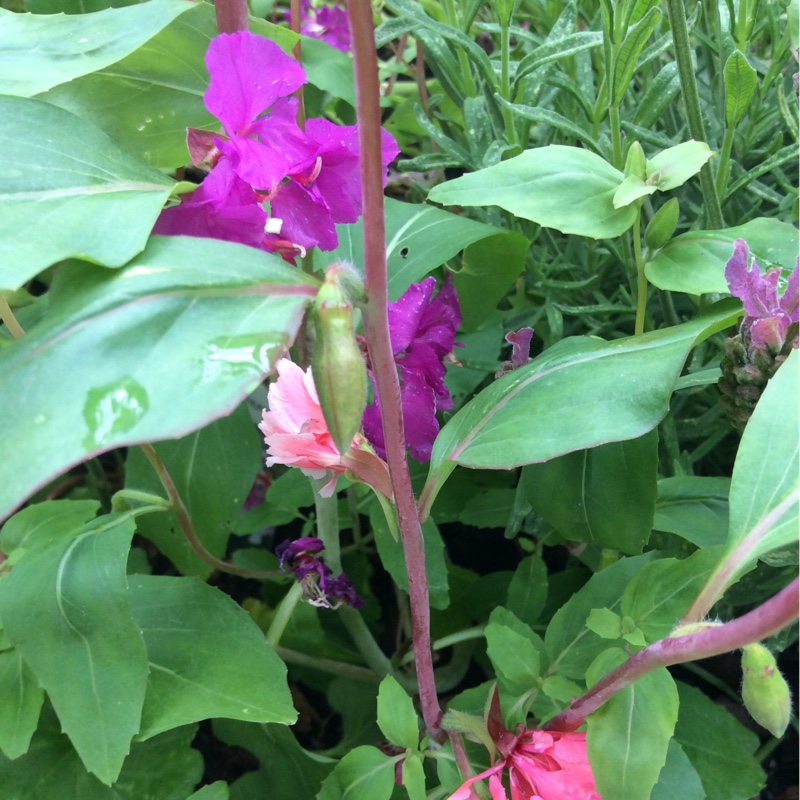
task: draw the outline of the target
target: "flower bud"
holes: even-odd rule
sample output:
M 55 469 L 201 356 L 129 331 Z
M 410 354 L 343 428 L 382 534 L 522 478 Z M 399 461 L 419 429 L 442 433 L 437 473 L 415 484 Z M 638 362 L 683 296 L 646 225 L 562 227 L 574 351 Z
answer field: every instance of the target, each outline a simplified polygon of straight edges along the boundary
M 366 365 L 355 335 L 353 315 L 354 311 L 346 292 L 339 283 L 339 273 L 329 271 L 325 283 L 318 294 L 314 307 L 314 317 L 316 340 L 311 366 L 318 397 L 329 432 L 338 451 L 343 457 L 349 451 L 354 437 L 359 429 L 366 404 L 367 384 L 367 374 Z
M 672 198 L 660 207 L 648 224 L 645 233 L 645 245 L 652 250 L 660 249 L 668 243 L 676 228 L 679 216 L 679 202 L 677 198 Z
M 768 730 L 776 737 L 782 736 L 790 721 L 791 702 L 789 686 L 777 668 L 774 656 L 762 644 L 754 643 L 744 647 L 742 662 L 743 677 L 742 696 L 745 706 L 755 721 Z
M 646 181 L 646 158 L 642 147 L 638 141 L 634 141 L 630 146 L 627 156 L 624 172 L 625 177 L 633 176 L 643 181 Z

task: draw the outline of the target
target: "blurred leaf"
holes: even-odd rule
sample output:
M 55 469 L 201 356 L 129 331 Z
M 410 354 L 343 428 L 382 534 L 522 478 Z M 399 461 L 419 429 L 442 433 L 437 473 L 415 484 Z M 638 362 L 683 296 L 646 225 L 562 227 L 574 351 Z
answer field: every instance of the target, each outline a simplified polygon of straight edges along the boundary
M 798 250 L 798 232 L 795 226 L 773 219 L 761 217 L 737 227 L 714 231 L 694 231 L 678 236 L 665 246 L 645 267 L 646 278 L 658 288 L 698 295 L 708 293 L 728 293 L 729 289 L 724 276 L 725 267 L 733 252 L 734 240 L 741 238 L 747 242 L 751 257 L 756 259 L 762 272 L 770 267 L 779 266 L 789 269 L 794 267 Z
M 540 556 L 532 555 L 524 558 L 519 562 L 509 585 L 506 604 L 507 609 L 514 614 L 524 623 L 531 625 L 537 622 L 547 598 L 548 584 L 548 578 L 546 565 Z
M 24 661 L 18 649 L 10 649 L 0 652 L 0 697 L 4 698 L 0 706 L 0 750 L 9 759 L 15 759 L 27 752 L 33 735 L 37 727 L 44 694 L 35 677 Z M 3 770 L 0 766 L 0 777 Z
M 316 292 L 313 281 L 271 255 L 239 244 L 186 237 L 153 237 L 145 250 L 123 269 L 112 271 L 75 261 L 61 267 L 51 290 L 48 316 L 0 352 L 4 391 L 0 397 L 0 427 L 5 445 L 26 458 L 0 461 L 0 517 L 15 507 L 38 487 L 90 456 L 122 445 L 182 436 L 228 413 L 260 383 L 294 338 L 306 303 Z M 58 384 L 58 403 L 53 403 L 53 385 Z
M 419 724 L 417 714 L 414 708 L 413 702 L 406 692 L 392 676 L 388 675 L 381 682 L 378 695 L 377 716 L 378 725 L 386 738 L 394 745 L 406 749 L 416 749 L 419 744 Z
M 355 108 L 356 102 L 352 59 L 349 54 L 341 52 L 324 41 L 307 36 L 301 37 L 302 65 L 306 72 L 309 83 L 330 94 L 335 98 L 343 100 Z
M 730 480 L 726 478 L 715 478 L 699 476 L 679 476 L 659 480 L 653 529 L 676 534 L 700 548 L 725 543 L 728 527 L 728 499 L 730 491 Z
M 229 796 L 229 791 L 228 784 L 224 781 L 220 780 L 208 785 L 204 786 L 200 789 L 188 797 L 187 800 L 228 800 Z
M 98 129 L 67 112 L 37 100 L 0 96 L 0 150 L 5 178 L 0 195 L 0 288 L 16 289 L 55 262 L 73 256 L 116 267 L 123 264 L 142 250 L 173 185 L 174 181 L 120 149 Z
M 319 792 L 316 796 L 317 800 L 371 800 L 390 800 L 394 786 L 394 770 L 397 759 L 388 757 L 375 747 L 369 746 L 361 746 L 348 753 L 336 766 L 331 774 L 325 779 Z
M 650 800 L 673 800 L 678 797 L 682 800 L 705 800 L 705 795 L 699 776 L 683 750 L 674 738 L 670 740 L 667 752 L 666 762 L 659 775 L 658 781 L 652 792 Z
M 586 542 L 631 554 L 640 553 L 650 536 L 657 490 L 658 436 L 654 430 L 644 436 L 631 440 L 600 445 L 591 449 L 573 452 L 540 464 L 532 464 L 523 468 L 522 481 L 529 501 L 535 510 L 567 539 Z
M 465 502 L 458 518 L 461 523 L 479 528 L 498 528 L 503 527 L 513 507 L 516 493 L 514 489 L 489 489 L 471 495 L 469 499 Z

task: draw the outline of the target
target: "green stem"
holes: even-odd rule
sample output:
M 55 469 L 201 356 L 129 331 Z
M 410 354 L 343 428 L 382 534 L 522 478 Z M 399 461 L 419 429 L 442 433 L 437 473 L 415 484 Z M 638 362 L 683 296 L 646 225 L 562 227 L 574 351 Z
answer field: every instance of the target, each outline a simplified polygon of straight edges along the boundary
M 729 124 L 725 129 L 720 157 L 717 171 L 716 182 L 716 190 L 719 197 L 724 200 L 727 188 L 729 177 L 729 161 L 734 139 L 735 126 Z
M 684 6 L 684 0 L 665 0 L 668 12 L 689 131 L 692 138 L 698 141 L 707 142 L 700 105 L 694 69 L 688 28 Z M 720 202 L 710 164 L 706 163 L 700 171 L 700 182 L 709 225 L 713 229 L 724 228 L 724 222 Z
M 635 335 L 641 335 L 644 331 L 644 325 L 646 312 L 648 289 L 642 253 L 640 227 L 641 223 L 641 209 L 638 209 L 633 228 L 633 245 L 637 276 L 637 300 L 635 326 Z
M 467 56 L 462 47 L 456 46 L 458 60 L 464 84 L 462 88 L 466 91 L 466 96 L 474 97 L 477 93 L 476 85 L 475 85 Z M 445 0 L 445 12 L 448 24 L 454 28 L 459 29 L 459 22 L 454 0 Z
M 276 609 L 275 613 L 266 635 L 266 641 L 274 647 L 277 647 L 295 608 L 303 595 L 303 585 L 299 582 L 295 581 Z
M 510 77 L 510 25 L 507 21 L 505 24 L 501 21 L 501 80 L 500 91 L 503 98 L 512 103 Z M 518 139 L 512 111 L 505 105 L 502 110 L 508 144 L 513 145 L 518 144 Z
M 328 481 L 327 476 L 320 479 L 310 479 L 313 488 L 315 503 L 317 535 L 322 541 L 325 547 L 324 559 L 335 575 L 342 573 L 338 518 L 338 501 L 336 495 L 326 498 L 320 497 L 319 490 L 324 487 Z
M 309 654 L 283 647 L 278 646 L 275 651 L 285 663 L 290 663 L 308 667 L 336 675 L 340 675 L 354 680 L 369 683 L 377 683 L 381 679 L 374 671 L 357 665 Z
M 342 606 L 339 610 L 340 618 L 359 652 L 370 668 L 374 672 L 382 678 L 390 674 L 397 679 L 390 661 L 380 648 L 362 616 L 358 611 L 348 606 Z
M 608 108 L 609 119 L 611 127 L 612 151 L 613 166 L 621 170 L 624 168 L 624 163 L 622 149 L 622 142 L 620 122 L 619 105 L 613 105 Z
M 0 319 L 6 326 L 13 337 L 19 339 L 24 335 L 24 331 L 18 322 L 3 292 L 0 290 Z

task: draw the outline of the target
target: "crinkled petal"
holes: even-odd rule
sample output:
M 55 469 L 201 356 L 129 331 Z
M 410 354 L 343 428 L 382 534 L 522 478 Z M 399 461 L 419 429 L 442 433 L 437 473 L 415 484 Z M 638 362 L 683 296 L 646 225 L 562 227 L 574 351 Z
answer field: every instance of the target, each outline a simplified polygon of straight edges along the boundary
M 434 276 L 430 276 L 420 283 L 412 284 L 398 300 L 389 304 L 388 310 L 390 334 L 392 349 L 395 356 L 408 348 L 417 335 L 423 315 L 433 293 L 436 282 Z
M 323 251 L 334 250 L 338 243 L 338 238 L 335 227 L 326 203 L 314 186 L 302 187 L 293 181 L 289 181 L 281 186 L 271 205 L 272 216 L 283 220 L 280 236 L 305 248 L 317 246 Z
M 800 256 L 795 267 L 790 274 L 785 291 L 779 302 L 780 307 L 783 313 L 787 315 L 790 323 L 800 321 Z
M 734 252 L 725 269 L 725 277 L 732 294 L 742 300 L 746 312 L 749 316 L 758 317 L 770 316 L 778 309 L 777 292 L 777 285 L 780 270 L 769 270 L 763 276 L 754 260 L 750 267 L 748 263 L 749 251 L 745 240 L 737 239 L 734 244 Z

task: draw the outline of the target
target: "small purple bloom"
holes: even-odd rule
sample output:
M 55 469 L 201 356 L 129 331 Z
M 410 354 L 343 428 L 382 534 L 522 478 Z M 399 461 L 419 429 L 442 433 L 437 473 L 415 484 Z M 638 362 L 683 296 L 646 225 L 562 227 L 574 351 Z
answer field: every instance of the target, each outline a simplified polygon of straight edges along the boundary
M 300 32 L 304 35 L 321 40 L 343 52 L 349 52 L 351 48 L 351 40 L 346 11 L 337 5 L 330 5 L 324 4 L 317 8 L 313 7 L 308 0 L 301 0 L 301 25 Z
M 495 376 L 497 378 L 526 364 L 530 361 L 530 345 L 533 334 L 533 329 L 529 327 L 525 327 L 516 332 L 510 332 L 505 335 L 505 340 L 512 345 L 511 359 L 503 363 Z
M 452 400 L 444 381 L 446 369 L 444 362 L 455 346 L 455 332 L 461 320 L 458 298 L 449 273 L 437 295 L 432 297 L 436 282 L 431 275 L 419 284 L 414 284 L 395 302 L 389 304 L 388 314 L 392 348 L 399 373 L 405 435 L 412 457 L 420 461 L 429 461 L 433 442 L 439 429 L 435 411 L 452 409 Z M 380 455 L 385 458 L 385 444 L 377 396 L 375 402 L 366 409 L 363 420 L 365 434 Z
M 278 545 L 275 550 L 280 568 L 285 571 L 294 573 L 310 603 L 318 607 L 334 609 L 343 604 L 347 604 L 355 608 L 362 608 L 364 604 L 351 583 L 343 573 L 337 578 L 331 578 L 332 571 L 317 554 L 325 548 L 321 539 L 314 537 L 302 537 L 294 542 L 287 540 Z
M 800 288 L 800 257 L 790 275 L 783 295 L 778 297 L 778 285 L 782 271 L 776 267 L 762 274 L 754 260 L 748 265 L 749 249 L 742 239 L 736 239 L 733 254 L 726 266 L 725 274 L 731 293 L 743 301 L 745 313 L 741 326 L 742 337 L 754 348 L 767 347 L 776 352 L 782 348 L 790 325 L 797 322 Z M 796 340 L 792 346 L 798 347 Z

